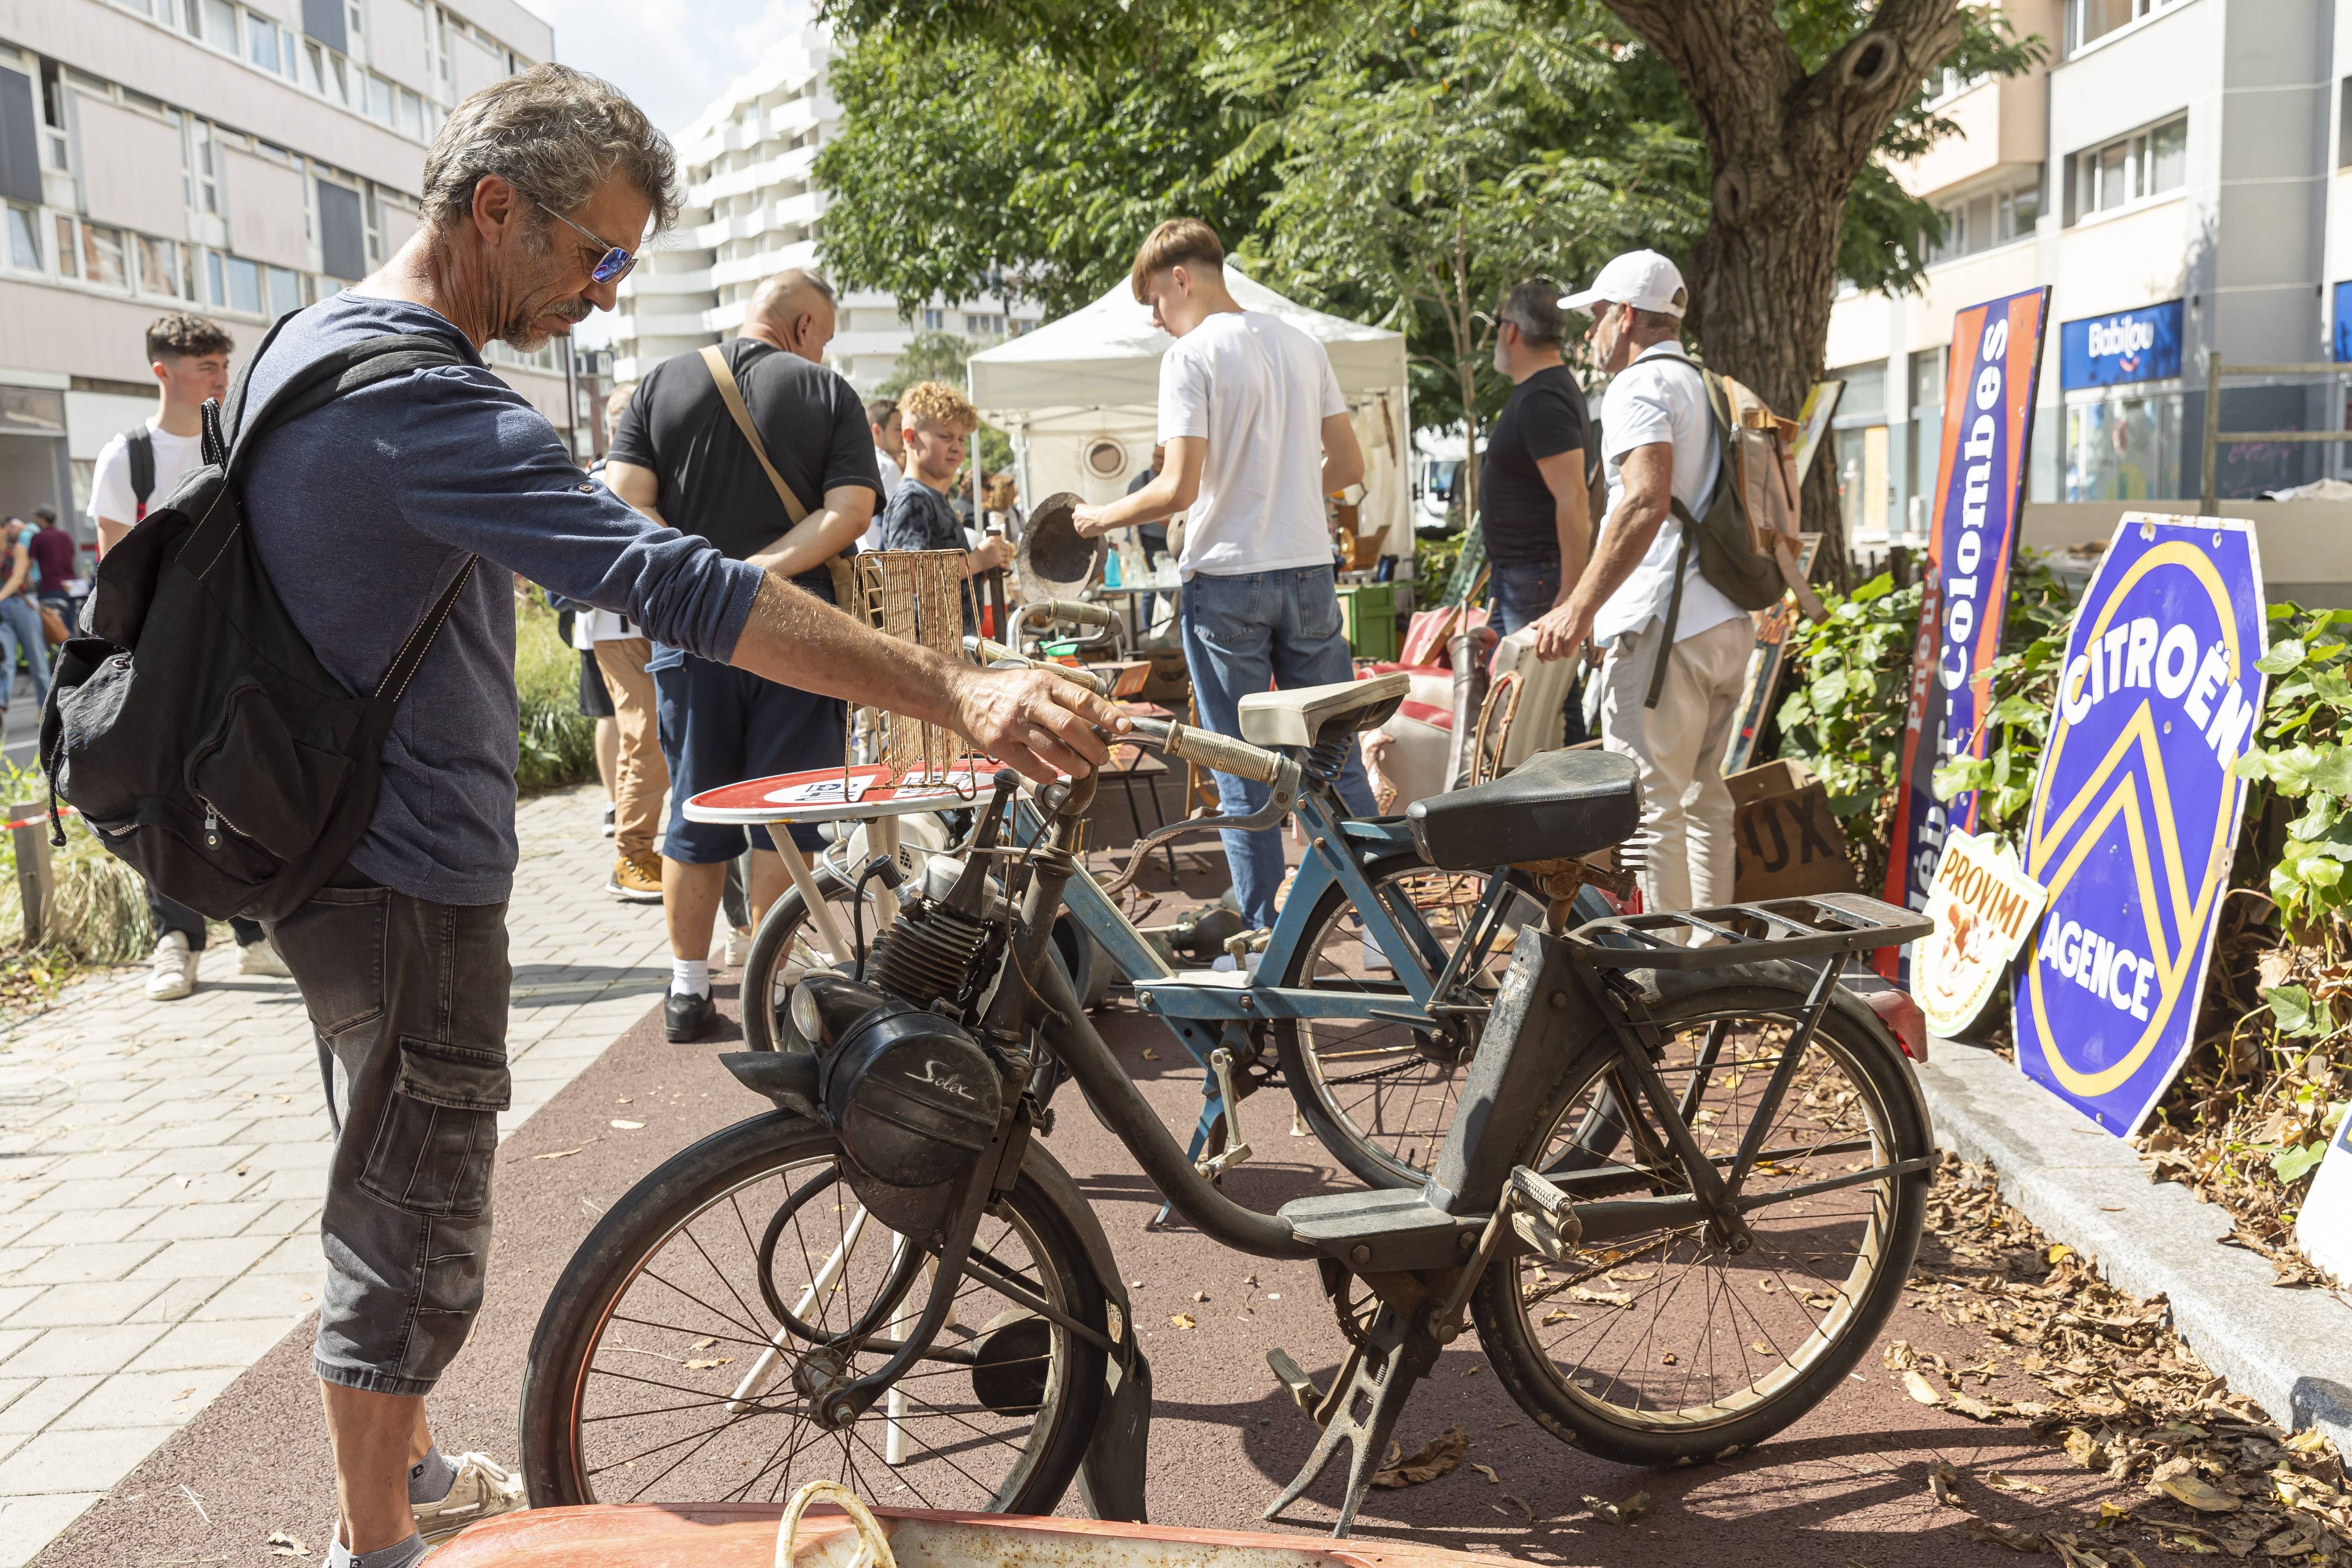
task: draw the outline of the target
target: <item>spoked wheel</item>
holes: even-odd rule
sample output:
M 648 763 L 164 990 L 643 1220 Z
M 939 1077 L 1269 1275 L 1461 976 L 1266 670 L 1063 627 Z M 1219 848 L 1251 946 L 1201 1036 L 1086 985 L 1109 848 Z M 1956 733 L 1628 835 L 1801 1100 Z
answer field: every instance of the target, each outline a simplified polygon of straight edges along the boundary
M 840 962 L 845 968 L 854 955 L 845 952 L 836 956 L 812 920 L 798 888 L 788 888 L 769 908 L 756 931 L 741 973 L 740 994 L 747 1048 L 773 1051 L 792 1037 L 786 1015 L 791 989 L 808 968 Z M 813 876 L 840 931 L 854 943 L 853 909 L 845 880 L 821 866 Z M 863 913 L 865 935 L 869 944 L 877 933 L 875 912 L 870 901 Z
M 1481 1341 L 1517 1402 L 1553 1433 L 1615 1462 L 1654 1465 L 1720 1456 L 1776 1434 L 1835 1389 L 1872 1342 L 1898 1298 L 1918 1248 L 1929 1174 L 1923 1169 L 1748 1210 L 1754 1247 L 1734 1256 L 1696 1225 L 1613 1239 L 1559 1265 L 1532 1255 L 1497 1262 L 1483 1278 L 1473 1301 Z M 1929 1132 L 1894 1045 L 1868 1026 L 1831 1011 L 1816 1032 L 1759 1145 L 1759 1159 L 1740 1192 L 1752 1196 L 1895 1164 L 1931 1153 Z M 1727 1173 L 1795 1024 L 1801 999 L 1782 991 L 1715 991 L 1660 1015 L 1668 1043 L 1660 1075 L 1684 1105 L 1698 1145 Z M 1554 1173 L 1622 1171 L 1626 1180 L 1607 1196 L 1685 1194 L 1690 1186 L 1650 1110 L 1606 1056 L 1597 1052 L 1572 1072 L 1526 1163 Z
M 1069 1224 L 1028 1174 L 982 1219 L 950 1326 L 890 1393 L 846 1427 L 827 1431 L 812 1419 L 813 1399 L 883 1364 L 923 1309 L 934 1266 L 862 1207 L 843 1176 L 837 1141 L 804 1121 L 779 1113 L 737 1124 L 682 1152 L 614 1205 L 572 1260 L 543 1313 L 531 1349 L 523 1397 L 523 1458 L 533 1506 L 600 1502 L 782 1500 L 810 1479 L 839 1479 L 878 1503 L 988 1511 L 1050 1513 L 1077 1466 L 1099 1410 L 1107 1360 L 1100 1349 L 1024 1304 L 1007 1284 L 1101 1331 L 1108 1300 Z
M 1281 1064 L 1301 1113 L 1320 1141 L 1359 1178 L 1381 1187 L 1419 1185 L 1444 1139 L 1485 1020 L 1472 1013 L 1452 1027 L 1433 1031 L 1376 1017 L 1282 1021 L 1274 1026 Z M 1334 884 L 1320 898 L 1307 927 L 1307 934 L 1276 984 L 1343 991 L 1410 1002 L 1391 957 L 1379 946 L 1344 889 Z M 1488 874 L 1436 872 L 1410 853 L 1387 858 L 1367 868 L 1367 878 L 1391 909 L 1413 909 L 1437 945 L 1432 973 L 1465 938 L 1488 882 Z M 1518 927 L 1542 924 L 1544 907 L 1521 888 L 1507 895 L 1504 930 L 1479 966 L 1463 977 L 1472 999 L 1490 1002 L 1510 962 Z

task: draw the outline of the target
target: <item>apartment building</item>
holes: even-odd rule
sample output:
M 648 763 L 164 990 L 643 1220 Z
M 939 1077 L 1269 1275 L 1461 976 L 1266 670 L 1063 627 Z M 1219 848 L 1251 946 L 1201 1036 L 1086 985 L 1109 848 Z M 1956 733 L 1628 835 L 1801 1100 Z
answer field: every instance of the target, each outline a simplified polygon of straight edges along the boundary
M 257 346 L 273 319 L 369 273 L 415 229 L 424 149 L 458 100 L 553 50 L 549 26 L 511 0 L 0 0 L 0 512 L 23 514 L 44 500 L 79 516 L 86 506 L 90 465 L 102 443 L 152 414 L 154 395 L 142 344 L 145 324 L 169 310 L 192 310 L 222 322 L 244 353 Z M 496 345 L 491 364 L 562 428 L 577 424 L 561 342 L 527 357 Z
M 742 322 L 745 302 L 761 280 L 786 268 L 812 268 L 822 273 L 822 226 L 829 197 L 810 177 L 817 150 L 841 128 L 841 108 L 830 94 L 826 71 L 835 52 L 829 31 L 810 5 L 802 5 L 800 21 L 676 139 L 688 198 L 678 226 L 625 280 L 614 328 L 614 376 L 628 383 L 664 359 L 733 336 Z M 870 391 L 891 374 L 909 338 L 919 331 L 945 331 L 982 346 L 1036 326 L 1036 311 L 999 299 L 930 302 L 902 320 L 898 300 L 885 292 L 845 293 L 827 361 L 862 390 Z
M 2047 67 L 2013 79 L 1944 81 L 1937 108 L 1963 129 L 1897 176 L 1944 211 L 1948 230 L 1916 296 L 1847 296 L 1833 308 L 1827 362 L 1846 383 L 1834 446 L 1848 527 L 1864 546 L 1923 536 L 1927 526 L 1952 316 L 1962 306 L 2044 285 L 2053 290 L 2030 461 L 2029 498 L 2041 502 L 2195 498 L 2202 491 L 2207 354 L 2247 364 L 2352 362 L 2352 0 L 2003 0 L 2019 32 L 2041 35 L 2051 51 Z M 2344 428 L 2342 377 L 2231 378 L 2218 405 L 2223 432 Z M 2245 498 L 2347 470 L 2335 447 L 2232 441 L 2223 437 L 2214 475 L 2219 496 Z

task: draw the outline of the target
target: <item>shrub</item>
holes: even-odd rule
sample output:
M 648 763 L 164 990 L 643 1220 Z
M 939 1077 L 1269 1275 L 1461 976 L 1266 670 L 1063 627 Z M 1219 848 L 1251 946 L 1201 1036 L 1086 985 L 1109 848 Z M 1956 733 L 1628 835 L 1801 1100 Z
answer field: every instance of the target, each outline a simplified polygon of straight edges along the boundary
M 517 604 L 515 677 L 520 704 L 517 788 L 527 793 L 595 778 L 595 721 L 579 711 L 580 655 L 560 635 L 556 615 L 534 589 Z

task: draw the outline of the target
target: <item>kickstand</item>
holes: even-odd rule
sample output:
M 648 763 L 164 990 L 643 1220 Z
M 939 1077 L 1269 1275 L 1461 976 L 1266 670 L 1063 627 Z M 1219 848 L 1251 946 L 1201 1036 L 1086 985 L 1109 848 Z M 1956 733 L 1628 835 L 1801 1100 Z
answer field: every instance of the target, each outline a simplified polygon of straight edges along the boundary
M 1270 1521 L 1305 1493 L 1328 1467 L 1343 1445 L 1351 1448 L 1347 1487 L 1332 1537 L 1346 1537 L 1412 1389 L 1434 1365 L 1440 1347 L 1431 1336 L 1414 1330 L 1391 1308 L 1383 1305 L 1360 1346 L 1321 1402 L 1328 1410 L 1318 1443 L 1289 1486 L 1265 1508 L 1261 1517 Z

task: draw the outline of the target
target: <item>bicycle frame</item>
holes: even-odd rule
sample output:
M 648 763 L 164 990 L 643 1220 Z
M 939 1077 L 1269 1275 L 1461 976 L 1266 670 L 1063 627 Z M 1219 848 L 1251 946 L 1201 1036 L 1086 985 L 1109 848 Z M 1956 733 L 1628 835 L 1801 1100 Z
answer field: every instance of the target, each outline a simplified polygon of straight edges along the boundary
M 1209 984 L 1170 969 L 1151 944 L 1083 868 L 1076 869 L 1064 889 L 1064 906 L 1081 929 L 1102 947 L 1118 974 L 1134 986 L 1139 1006 L 1164 1021 L 1204 1072 L 1202 1109 L 1187 1152 L 1197 1161 L 1227 1110 L 1212 1057 L 1222 1047 L 1246 1055 L 1248 1025 L 1272 1020 L 1375 1019 L 1433 1031 L 1444 1026 L 1431 1005 L 1446 995 L 1465 966 L 1481 962 L 1493 936 L 1494 917 L 1509 888 L 1500 870 L 1492 877 L 1462 939 L 1450 956 L 1411 902 L 1383 897 L 1364 873 L 1363 861 L 1414 847 L 1403 821 L 1341 817 L 1333 792 L 1323 785 L 1302 793 L 1294 809 L 1309 844 L 1257 967 L 1276 973 L 1286 972 L 1314 934 L 1307 929 L 1327 889 L 1337 884 L 1365 925 L 1365 939 L 1378 949 L 1398 977 L 1397 991 Z M 1025 795 L 1017 807 L 1017 830 L 1023 842 L 1034 842 L 1045 823 Z

